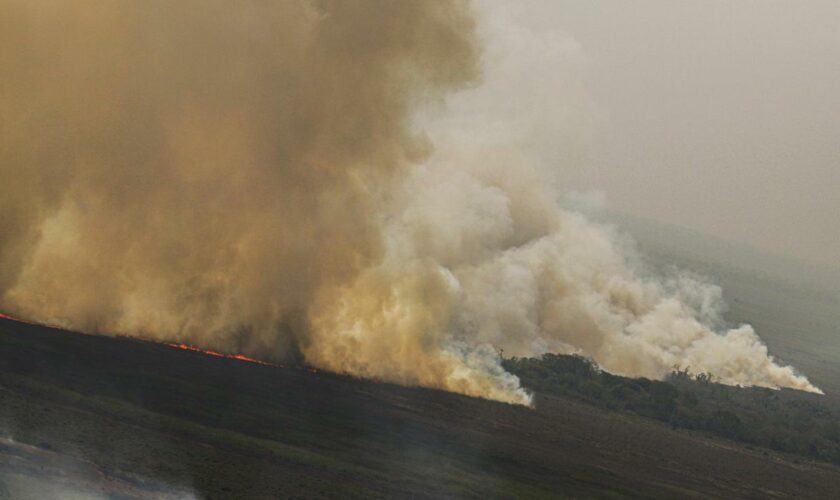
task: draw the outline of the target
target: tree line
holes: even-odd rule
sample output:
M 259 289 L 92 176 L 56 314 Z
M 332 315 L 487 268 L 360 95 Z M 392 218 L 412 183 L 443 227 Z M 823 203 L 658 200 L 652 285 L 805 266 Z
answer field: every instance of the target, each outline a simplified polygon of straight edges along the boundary
M 574 355 L 546 354 L 539 358 L 511 358 L 503 360 L 504 368 L 519 377 L 524 386 L 538 393 L 560 395 L 587 402 L 606 409 L 632 413 L 665 422 L 675 429 L 690 429 L 758 446 L 840 464 L 840 412 L 819 396 L 792 390 L 776 390 L 753 387 L 736 387 L 715 383 L 712 376 L 704 373 L 693 374 L 687 369 L 677 369 L 664 381 L 624 377 L 605 372 L 589 359 Z

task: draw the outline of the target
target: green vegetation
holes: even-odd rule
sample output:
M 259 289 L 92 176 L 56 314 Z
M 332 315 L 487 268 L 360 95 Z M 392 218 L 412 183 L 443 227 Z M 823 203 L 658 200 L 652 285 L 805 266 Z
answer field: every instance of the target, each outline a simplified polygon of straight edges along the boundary
M 578 356 L 546 354 L 542 358 L 508 359 L 504 361 L 505 368 L 520 377 L 523 385 L 539 393 L 560 395 L 584 401 L 608 409 L 633 413 L 669 423 L 674 428 L 696 430 L 770 449 L 797 454 L 840 464 L 840 413 L 822 401 L 820 396 L 798 391 L 735 387 L 714 383 L 712 376 L 705 374 L 693 375 L 686 371 L 674 371 L 667 381 L 627 378 L 602 371 L 592 361 Z

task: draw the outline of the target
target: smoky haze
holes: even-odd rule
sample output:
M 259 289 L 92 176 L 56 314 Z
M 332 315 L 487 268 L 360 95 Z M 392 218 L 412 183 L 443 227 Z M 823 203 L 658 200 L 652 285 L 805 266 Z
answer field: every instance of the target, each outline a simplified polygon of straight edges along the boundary
M 837 269 L 840 250 L 840 198 L 835 194 L 840 187 L 840 92 L 840 3 L 832 0 L 812 0 L 805 2 L 748 0 L 593 2 L 582 0 L 524 0 L 509 17 L 535 32 L 552 33 L 577 45 L 582 63 L 575 74 L 599 112 L 596 130 L 575 180 L 580 189 L 602 189 L 616 209 L 692 228 L 702 232 Z M 562 74 L 567 68 L 557 57 L 540 68 L 543 75 Z
M 330 370 L 519 403 L 531 401 L 516 379 L 501 368 L 497 348 L 518 356 L 570 351 L 590 356 L 610 371 L 661 379 L 677 366 L 712 372 L 725 383 L 818 390 L 792 368 L 777 364 L 750 326 L 726 326 L 719 288 L 687 275 L 653 278 L 636 266 L 632 247 L 611 231 L 557 205 L 557 187 L 515 140 L 500 140 L 491 150 L 478 147 L 488 137 L 527 136 L 515 126 L 500 125 L 491 136 L 471 97 L 482 88 L 462 92 L 450 105 L 468 119 L 463 123 L 446 121 L 445 94 L 477 85 L 482 67 L 475 19 L 465 2 L 306 1 L 225 3 L 220 1 L 144 2 L 103 1 L 35 3 L 11 0 L 0 3 L 0 110 L 3 124 L 0 142 L 0 306 L 15 315 L 93 332 L 130 334 L 275 359 L 294 357 Z

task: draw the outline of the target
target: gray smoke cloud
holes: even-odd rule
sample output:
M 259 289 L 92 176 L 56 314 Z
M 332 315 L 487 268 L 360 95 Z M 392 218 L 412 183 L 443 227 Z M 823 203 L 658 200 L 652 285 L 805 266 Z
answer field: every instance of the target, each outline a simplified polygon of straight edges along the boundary
M 94 332 L 131 334 L 276 359 L 292 356 L 333 371 L 526 404 L 531 398 L 501 366 L 497 349 L 520 356 L 549 352 L 580 352 L 618 373 L 661 378 L 678 365 L 713 373 L 721 382 L 818 390 L 791 368 L 778 365 L 749 326 L 721 331 L 719 289 L 685 277 L 665 283 L 641 275 L 610 232 L 559 206 L 556 187 L 514 140 L 520 130 L 503 125 L 488 128 L 486 117 L 452 123 L 432 117 L 449 91 L 474 85 L 480 74 L 475 20 L 464 2 L 340 1 L 245 2 L 234 7 L 221 1 L 147 2 L 92 1 L 39 4 L 12 0 L 0 4 L 0 112 L 2 116 L 0 184 L 0 306 L 16 315 Z M 481 89 L 465 92 L 466 104 L 449 103 L 454 111 L 473 109 L 483 101 L 469 98 Z M 507 137 L 498 146 L 482 149 L 486 138 Z

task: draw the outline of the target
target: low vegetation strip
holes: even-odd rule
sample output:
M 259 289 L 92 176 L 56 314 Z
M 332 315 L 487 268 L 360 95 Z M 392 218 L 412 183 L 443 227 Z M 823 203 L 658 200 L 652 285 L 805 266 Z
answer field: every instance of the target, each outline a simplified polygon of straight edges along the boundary
M 840 464 L 840 411 L 819 396 L 792 390 L 777 390 L 753 387 L 736 387 L 715 383 L 712 376 L 705 374 L 692 375 L 688 370 L 675 370 L 666 381 L 628 378 L 601 371 L 594 362 L 580 356 L 547 354 L 539 358 L 512 358 L 504 360 L 505 368 L 519 377 L 524 386 L 539 393 L 560 395 L 587 402 L 600 407 L 640 415 L 669 423 L 673 428 L 703 431 L 718 436 L 758 446 Z

